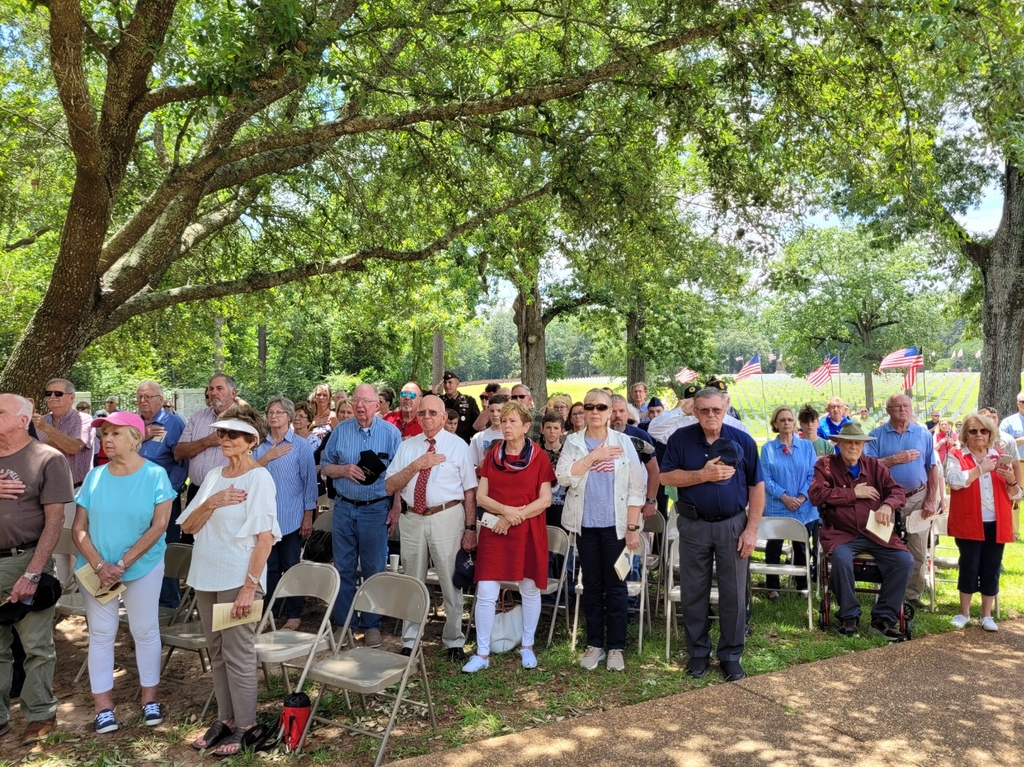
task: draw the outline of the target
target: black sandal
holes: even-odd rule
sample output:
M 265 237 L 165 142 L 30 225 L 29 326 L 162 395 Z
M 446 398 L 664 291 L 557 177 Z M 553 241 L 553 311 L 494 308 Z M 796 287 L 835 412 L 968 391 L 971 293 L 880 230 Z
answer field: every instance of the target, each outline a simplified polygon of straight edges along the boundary
M 266 745 L 274 731 L 267 725 L 258 723 L 245 730 L 239 728 L 228 738 L 221 743 L 217 750 L 212 752 L 214 756 L 221 757 L 235 756 L 248 749 L 255 750 L 267 750 Z M 229 753 L 220 751 L 226 746 L 233 746 L 238 745 L 238 750 Z
M 218 720 L 205 732 L 201 739 L 192 742 L 191 746 L 196 750 L 201 751 L 212 748 L 234 733 L 232 729 L 222 721 Z M 204 745 L 199 745 L 199 740 L 204 741 Z

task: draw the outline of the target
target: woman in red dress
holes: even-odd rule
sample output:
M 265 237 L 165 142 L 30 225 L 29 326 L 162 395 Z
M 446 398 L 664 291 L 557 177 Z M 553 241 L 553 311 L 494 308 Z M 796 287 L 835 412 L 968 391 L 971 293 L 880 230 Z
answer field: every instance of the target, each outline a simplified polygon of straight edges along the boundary
M 509 400 L 502 409 L 500 419 L 504 439 L 491 447 L 478 469 L 480 477 L 476 504 L 499 518 L 492 528 L 480 526 L 475 579 L 478 585 L 475 615 L 477 631 L 477 651 L 461 670 L 472 674 L 489 666 L 490 638 L 501 581 L 518 581 L 522 600 L 523 616 L 523 636 L 520 650 L 523 668 L 536 668 L 537 660 L 533 650 L 534 637 L 541 610 L 541 595 L 537 583 L 547 584 L 548 554 L 545 512 L 551 501 L 551 487 L 556 477 L 545 451 L 526 436 L 533 420 L 529 410 L 517 401 Z

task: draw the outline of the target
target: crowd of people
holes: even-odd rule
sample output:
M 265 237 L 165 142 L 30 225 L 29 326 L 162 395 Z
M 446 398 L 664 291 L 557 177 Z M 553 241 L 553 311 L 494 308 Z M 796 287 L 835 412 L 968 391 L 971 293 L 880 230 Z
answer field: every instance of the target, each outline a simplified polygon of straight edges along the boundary
M 806 528 L 809 545 L 793 542 L 792 561 L 817 572 L 819 549 L 826 558 L 839 634 L 852 637 L 860 631 L 861 603 L 854 589 L 854 559 L 871 553 L 882 577 L 869 628 L 889 640 L 902 639 L 898 616 L 905 602 L 922 608 L 932 522 L 943 513 L 960 552 L 958 629 L 970 623 L 973 594 L 981 594 L 981 628 L 999 630 L 992 614 L 1004 546 L 1016 539 L 1024 446 L 1024 392 L 1017 399 L 1019 412 L 1001 420 L 993 408 L 982 408 L 955 423 L 937 411 L 921 425 L 903 393 L 887 398 L 884 421 L 874 425 L 866 408 L 851 411 L 839 397 L 828 399 L 822 416 L 812 405 L 776 407 L 770 418 L 773 437 L 759 448 L 731 403 L 726 384 L 715 378 L 684 388 L 672 409 L 639 382 L 624 397 L 608 389 L 591 389 L 580 403 L 556 394 L 538 407 L 528 386 L 489 384 L 477 399 L 459 391 L 459 375 L 446 370 L 435 394 L 410 381 L 398 391 L 363 383 L 348 394 L 321 384 L 299 402 L 275 395 L 260 413 L 243 400 L 231 375 L 215 374 L 206 386 L 206 406 L 183 419 L 155 380 L 138 384 L 133 413 L 111 397 L 95 416 L 75 402 L 75 386 L 61 377 L 46 383 L 44 415 L 25 397 L 0 393 L 0 585 L 8 599 L 0 609 L 0 739 L 9 733 L 11 692 L 20 695 L 25 745 L 47 736 L 57 724 L 54 691 L 53 601 L 77 581 L 83 595 L 89 630 L 88 666 L 98 734 L 118 730 L 113 684 L 113 647 L 123 605 L 135 646 L 144 724 L 159 725 L 166 714 L 159 695 L 160 658 L 159 609 L 179 606 L 180 583 L 163 575 L 167 543 L 193 545 L 189 577 L 209 650 L 218 718 L 193 745 L 226 756 L 240 751 L 257 718 L 256 622 L 214 630 L 213 605 L 228 603 L 232 619 L 253 617 L 260 599 L 282 629 L 300 628 L 302 599 L 269 600 L 284 573 L 298 563 L 319 506 L 330 500 L 333 559 L 342 584 L 331 614 L 335 630 L 346 623 L 360 581 L 386 569 L 391 550 L 399 552 L 405 574 L 423 580 L 434 567 L 446 610 L 442 639 L 447 656 L 470 674 L 488 669 L 501 583 L 516 583 L 524 616 L 518 646 L 523 668 L 536 668 L 535 633 L 552 564 L 546 527 L 559 526 L 575 539 L 572 568 L 579 568 L 586 643 L 579 664 L 585 669 L 624 670 L 630 604 L 619 562 L 625 551 L 642 555 L 652 544 L 642 533 L 645 520 L 674 506 L 680 559 L 681 611 L 690 676 L 701 679 L 711 670 L 710 597 L 717 587 L 720 636 L 714 652 L 726 680 L 739 680 L 749 623 L 748 572 L 762 517 L 792 517 Z M 475 653 L 466 656 L 460 552 L 475 552 Z M 363 612 L 337 642 L 381 646 L 381 617 Z M 78 561 L 52 556 L 62 533 L 74 540 Z M 410 654 L 419 626 L 403 626 L 402 653 Z M 779 563 L 784 541 L 768 540 L 765 561 Z M 780 578 L 768 576 L 767 599 L 783 598 Z M 795 591 L 810 589 L 806 579 L 795 580 Z

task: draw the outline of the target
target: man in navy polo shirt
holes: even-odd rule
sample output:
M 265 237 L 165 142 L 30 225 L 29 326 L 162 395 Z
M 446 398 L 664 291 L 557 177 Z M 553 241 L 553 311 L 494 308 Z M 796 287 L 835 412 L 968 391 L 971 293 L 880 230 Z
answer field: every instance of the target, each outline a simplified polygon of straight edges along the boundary
M 669 437 L 660 479 L 664 485 L 679 488 L 678 519 L 680 554 L 681 611 L 688 655 L 687 674 L 698 679 L 707 674 L 711 649 L 708 616 L 712 576 L 715 570 L 719 595 L 720 634 L 717 655 L 727 682 L 746 677 L 740 661 L 745 646 L 747 581 L 750 555 L 756 544 L 758 526 L 764 508 L 765 491 L 756 443 L 748 434 L 723 423 L 729 404 L 723 392 L 712 387 L 697 392 L 693 409 L 699 423 L 679 429 Z

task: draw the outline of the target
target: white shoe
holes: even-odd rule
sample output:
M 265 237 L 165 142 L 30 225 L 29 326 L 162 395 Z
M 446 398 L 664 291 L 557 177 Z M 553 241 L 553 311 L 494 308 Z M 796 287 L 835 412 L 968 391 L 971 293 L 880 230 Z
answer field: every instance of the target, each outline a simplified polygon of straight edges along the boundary
M 960 614 L 952 616 L 951 622 L 952 626 L 957 629 L 962 629 L 970 623 L 970 617 Z
M 475 673 L 489 667 L 489 659 L 482 658 L 478 655 L 474 654 L 463 667 L 462 670 L 465 673 Z
M 981 623 L 981 627 L 985 630 L 991 632 L 997 632 L 999 629 L 998 625 L 993 618 L 990 616 L 982 618 Z
M 536 656 L 533 650 L 528 648 L 522 648 L 520 650 L 522 666 L 525 669 L 533 669 L 537 667 L 538 663 Z
M 623 650 L 619 649 L 613 649 L 608 651 L 607 662 L 607 671 L 624 671 L 624 665 Z
M 592 670 L 596 669 L 600 662 L 605 659 L 606 655 L 605 650 L 599 647 L 588 646 L 580 661 L 580 666 L 587 670 Z

